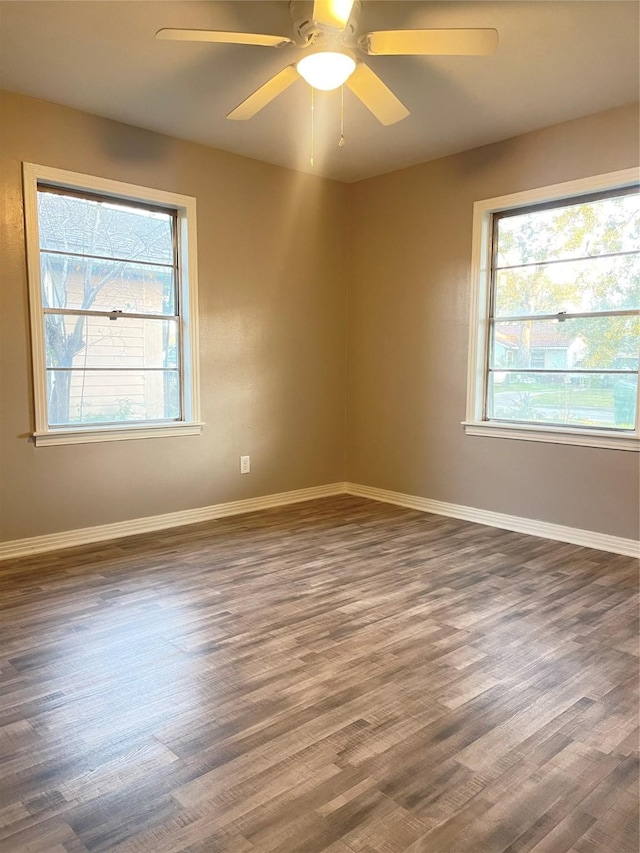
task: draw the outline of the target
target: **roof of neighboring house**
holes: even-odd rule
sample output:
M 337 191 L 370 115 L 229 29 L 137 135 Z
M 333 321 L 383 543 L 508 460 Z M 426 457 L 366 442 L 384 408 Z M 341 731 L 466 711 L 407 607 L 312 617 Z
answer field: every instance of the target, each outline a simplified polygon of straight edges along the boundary
M 563 323 L 551 321 L 541 321 L 543 322 L 532 323 L 530 329 L 530 346 L 544 348 L 568 348 L 576 341 L 579 336 Z M 509 349 L 515 349 L 519 348 L 523 328 L 522 324 L 501 324 L 495 330 L 495 338 L 498 343 Z

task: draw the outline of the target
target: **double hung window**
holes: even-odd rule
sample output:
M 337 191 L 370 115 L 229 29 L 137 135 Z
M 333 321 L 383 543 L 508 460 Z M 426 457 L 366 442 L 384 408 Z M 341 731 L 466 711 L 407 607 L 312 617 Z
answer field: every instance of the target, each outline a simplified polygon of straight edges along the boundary
M 36 412 L 35 443 L 60 443 L 179 434 L 199 431 L 197 408 L 196 307 L 195 272 L 195 202 L 189 198 L 25 164 L 25 191 Z
M 638 449 L 638 374 L 640 339 L 640 194 L 629 173 L 619 174 L 476 204 L 474 259 L 475 283 L 471 341 L 467 431 L 508 437 Z

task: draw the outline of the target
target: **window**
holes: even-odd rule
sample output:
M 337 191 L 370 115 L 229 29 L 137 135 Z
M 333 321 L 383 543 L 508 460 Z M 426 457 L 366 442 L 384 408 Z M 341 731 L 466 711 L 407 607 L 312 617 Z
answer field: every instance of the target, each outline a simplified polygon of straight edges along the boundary
M 477 203 L 474 209 L 473 287 L 466 431 L 472 434 L 638 450 L 638 373 L 640 342 L 640 199 L 637 170 L 626 171 Z
M 24 183 L 36 419 L 35 442 L 39 445 L 190 434 L 200 432 L 198 405 L 195 252 L 195 199 L 24 163 Z

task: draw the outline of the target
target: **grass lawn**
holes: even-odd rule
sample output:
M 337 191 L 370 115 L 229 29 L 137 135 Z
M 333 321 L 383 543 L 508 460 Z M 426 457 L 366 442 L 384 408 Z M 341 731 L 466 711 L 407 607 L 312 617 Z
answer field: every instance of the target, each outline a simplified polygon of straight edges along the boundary
M 610 409 L 614 406 L 613 388 L 584 388 L 567 385 L 556 384 L 547 386 L 533 383 L 512 383 L 508 385 L 495 386 L 495 393 L 529 394 L 534 401 L 541 405 L 563 405 L 568 402 L 575 406 Z

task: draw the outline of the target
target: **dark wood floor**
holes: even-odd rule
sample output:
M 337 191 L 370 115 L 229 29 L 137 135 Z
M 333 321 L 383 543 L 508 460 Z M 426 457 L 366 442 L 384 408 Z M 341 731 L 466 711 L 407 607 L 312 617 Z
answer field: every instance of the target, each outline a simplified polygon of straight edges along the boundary
M 111 543 L 1 564 L 0 850 L 59 853 L 82 851 L 300 853 L 638 853 L 638 638 L 637 564 L 636 560 L 343 496 Z

